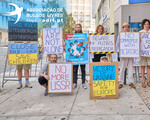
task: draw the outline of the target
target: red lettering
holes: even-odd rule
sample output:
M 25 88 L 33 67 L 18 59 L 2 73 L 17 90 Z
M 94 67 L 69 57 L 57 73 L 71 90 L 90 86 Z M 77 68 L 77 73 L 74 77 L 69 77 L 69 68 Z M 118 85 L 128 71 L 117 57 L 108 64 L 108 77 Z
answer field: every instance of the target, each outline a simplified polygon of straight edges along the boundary
M 55 65 L 55 73 L 57 73 L 57 70 L 60 74 L 61 72 L 60 66 L 59 65 L 59 69 L 57 65 Z
M 59 65 L 57 66 L 56 64 L 55 66 L 55 73 L 58 73 L 56 72 L 61 73 L 66 73 L 67 71 L 67 67 L 64 65 Z M 57 67 L 59 66 L 59 68 Z
M 65 74 L 65 80 L 69 80 L 69 74 Z
M 55 75 L 51 75 L 51 80 L 56 80 L 57 78 L 57 76 Z
M 66 90 L 70 90 L 70 83 L 71 85 L 70 81 L 62 81 L 52 82 L 51 80 L 50 85 L 50 90 L 53 91 L 57 91 Z
M 57 90 L 60 90 L 61 89 L 61 86 L 59 85 L 60 81 L 58 81 L 55 83 L 55 88 L 57 88 Z M 56 86 L 56 85 L 58 85 Z M 57 86 L 59 86 L 57 87 Z M 59 88 L 58 88 L 59 87 Z

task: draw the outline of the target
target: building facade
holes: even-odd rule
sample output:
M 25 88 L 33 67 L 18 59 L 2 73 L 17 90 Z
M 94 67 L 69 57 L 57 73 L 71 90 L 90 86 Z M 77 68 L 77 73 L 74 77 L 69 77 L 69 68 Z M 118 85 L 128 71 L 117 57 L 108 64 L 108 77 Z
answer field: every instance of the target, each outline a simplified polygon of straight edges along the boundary
M 105 30 L 105 32 L 114 32 L 114 11 L 113 13 L 114 9 L 114 0 L 95 0 L 95 3 L 93 3 L 93 13 L 92 11 L 93 15 L 93 16 L 96 20 L 96 26 L 100 24 L 104 26 Z M 94 10 L 94 8 L 95 8 L 97 9 Z
M 122 26 L 124 22 L 126 22 L 130 24 L 131 28 L 130 30 L 136 32 L 137 32 L 142 29 L 141 27 L 141 23 L 143 19 L 148 18 L 146 19 L 150 19 L 150 13 L 149 15 L 150 7 L 150 0 L 115 0 L 114 3 L 114 17 L 115 33 L 117 37 L 119 33 L 122 29 Z
M 91 22 L 92 16 L 91 18 L 92 12 L 92 0 L 68 0 L 66 1 L 67 5 L 67 8 L 68 14 L 72 13 L 72 16 L 76 22 L 76 24 L 78 23 L 82 25 L 83 31 L 84 32 L 89 33 L 89 28 L 91 28 Z

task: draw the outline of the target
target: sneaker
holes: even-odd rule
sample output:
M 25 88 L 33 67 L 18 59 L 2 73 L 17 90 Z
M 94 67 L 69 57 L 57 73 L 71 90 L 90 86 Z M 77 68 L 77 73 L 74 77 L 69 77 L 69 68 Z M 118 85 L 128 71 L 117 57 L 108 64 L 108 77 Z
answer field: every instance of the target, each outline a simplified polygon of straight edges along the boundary
M 85 83 L 83 83 L 82 86 L 84 89 L 87 89 L 87 87 Z
M 17 89 L 21 89 L 22 87 L 22 83 L 19 83 L 18 87 L 17 88 Z
M 48 94 L 48 85 L 45 90 L 45 91 L 44 95 L 47 96 Z
M 128 85 L 131 86 L 129 87 L 136 89 L 135 85 L 132 83 Z
M 73 88 L 74 90 L 77 86 L 77 84 L 75 83 L 73 83 Z
M 25 87 L 32 88 L 31 84 L 29 82 L 25 84 Z
M 119 87 L 120 90 L 123 86 L 123 84 L 119 84 L 118 88 Z

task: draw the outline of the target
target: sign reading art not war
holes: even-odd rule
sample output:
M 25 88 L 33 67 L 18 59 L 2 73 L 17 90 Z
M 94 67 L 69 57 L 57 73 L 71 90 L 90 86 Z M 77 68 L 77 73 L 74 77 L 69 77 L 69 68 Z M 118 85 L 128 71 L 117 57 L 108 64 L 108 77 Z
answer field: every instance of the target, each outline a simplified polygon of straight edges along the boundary
M 72 81 L 73 83 L 72 78 L 73 78 L 72 75 L 73 74 L 72 71 L 73 73 L 72 68 L 73 68 L 71 63 L 65 64 L 61 63 L 57 64 L 58 63 L 54 64 L 50 63 L 49 66 L 48 71 L 49 69 L 49 75 L 50 79 L 48 83 L 49 85 L 48 89 L 49 93 L 71 93 L 72 91 Z
M 63 53 L 63 49 L 62 34 L 62 28 L 43 28 L 43 38 L 44 52 L 46 54 L 50 54 Z
M 146 57 L 150 57 L 150 33 L 141 33 L 141 51 L 140 52 L 141 56 Z
M 120 49 L 119 53 L 120 57 L 133 58 L 140 57 L 140 44 L 139 33 L 137 32 L 121 32 L 120 35 Z
M 15 24 L 14 25 L 14 21 L 8 21 L 8 33 L 9 41 L 38 41 L 38 37 L 37 32 L 38 31 L 37 28 L 37 23 L 33 22 L 19 22 Z
M 94 35 L 96 34 L 92 35 L 91 33 L 90 38 L 90 43 L 91 41 L 90 48 L 90 52 L 114 52 L 115 50 L 114 46 L 115 48 L 114 42 L 115 44 L 114 40 L 115 36 L 114 38 L 114 34 L 105 33 L 107 34 L 105 35 L 102 34 L 98 35 L 99 34 Z

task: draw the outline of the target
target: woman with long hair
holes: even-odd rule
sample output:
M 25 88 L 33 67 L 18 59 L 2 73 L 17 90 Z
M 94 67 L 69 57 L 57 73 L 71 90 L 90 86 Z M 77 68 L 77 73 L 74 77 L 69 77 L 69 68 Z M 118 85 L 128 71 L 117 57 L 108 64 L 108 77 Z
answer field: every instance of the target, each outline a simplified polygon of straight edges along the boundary
M 104 56 L 106 56 L 106 54 L 94 54 L 93 62 L 100 62 L 100 58 Z M 104 27 L 102 25 L 98 25 L 96 28 L 95 33 L 105 33 Z
M 145 88 L 146 88 L 145 79 L 144 80 L 145 72 L 145 66 L 147 66 L 147 84 L 150 88 L 150 58 L 142 57 L 140 59 L 141 70 L 142 80 L 142 87 Z M 145 18 L 142 22 L 142 28 L 144 29 L 138 32 L 150 32 L 150 28 L 149 30 L 150 24 L 150 20 L 146 19 Z

